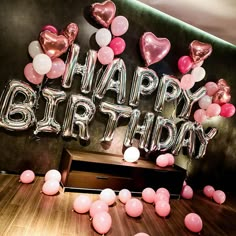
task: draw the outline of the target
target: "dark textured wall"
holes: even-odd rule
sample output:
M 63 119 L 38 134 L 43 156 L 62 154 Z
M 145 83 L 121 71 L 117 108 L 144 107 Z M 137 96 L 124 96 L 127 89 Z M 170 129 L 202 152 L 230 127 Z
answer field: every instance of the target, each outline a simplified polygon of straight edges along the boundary
M 17 1 L 10 1 L 2 0 L 0 4 L 0 62 L 1 79 L 0 84 L 1 93 L 8 81 L 14 79 L 26 81 L 23 74 L 24 66 L 32 60 L 28 55 L 27 48 L 30 42 L 37 39 L 41 28 L 47 24 L 51 24 L 61 29 L 71 22 L 78 23 L 80 31 L 76 41 L 81 47 L 79 62 L 84 63 L 86 52 L 90 49 L 97 49 L 94 38 L 97 29 L 89 14 L 88 9 L 91 4 L 95 2 L 90 0 L 84 1 L 60 1 L 46 1 L 42 0 L 34 1 L 27 0 Z M 129 94 L 133 74 L 137 66 L 144 66 L 139 49 L 139 38 L 143 33 L 148 31 L 153 32 L 156 36 L 169 38 L 171 45 L 171 49 L 168 55 L 160 62 L 150 67 L 160 76 L 164 73 L 179 76 L 177 65 L 178 58 L 189 53 L 188 45 L 194 40 L 211 43 L 213 47 L 213 53 L 204 63 L 204 67 L 207 73 L 206 79 L 195 86 L 199 87 L 209 81 L 216 81 L 221 78 L 225 79 L 231 87 L 232 101 L 235 105 L 236 84 L 235 79 L 236 73 L 235 69 L 236 47 L 212 37 L 168 16 L 132 0 L 116 0 L 115 3 L 117 7 L 116 15 L 123 15 L 128 18 L 130 26 L 128 32 L 123 36 L 127 45 L 125 52 L 120 56 L 125 62 L 127 69 L 127 94 Z M 80 149 L 121 154 L 122 150 L 124 134 L 128 120 L 124 119 L 119 122 L 118 128 L 115 132 L 114 141 L 109 145 L 101 145 L 100 140 L 103 134 L 108 117 L 98 111 L 90 127 L 90 145 L 81 145 L 80 140 L 64 140 L 60 135 L 44 133 L 35 137 L 33 133 L 34 127 L 26 131 L 14 132 L 0 128 L 0 170 L 19 172 L 27 168 L 33 169 L 36 173 L 41 174 L 52 168 L 58 168 L 63 147 Z M 222 118 L 216 122 L 210 120 L 206 125 L 216 127 L 219 131 L 217 136 L 209 144 L 205 158 L 201 160 L 191 160 L 183 155 L 176 157 L 177 164 L 188 169 L 189 180 L 195 187 L 200 187 L 206 184 L 213 184 L 217 187 L 236 190 L 229 181 L 236 176 L 236 149 L 234 143 L 236 132 L 236 117 L 228 119 Z M 139 108 L 142 112 L 153 111 L 153 103 L 155 99 L 155 94 L 148 97 L 142 97 Z M 58 106 L 57 119 L 62 126 L 67 100 Z M 65 90 L 68 97 L 72 94 L 79 93 L 80 80 L 77 76 L 71 89 Z M 35 112 L 38 120 L 42 119 L 45 105 L 45 100 L 41 97 L 39 101 L 39 109 Z M 61 90 L 60 79 L 46 85 Z M 103 100 L 114 101 L 115 93 L 109 91 Z M 97 108 L 100 102 L 96 101 Z M 96 70 L 101 66 L 97 64 Z M 32 86 L 35 90 L 38 86 Z

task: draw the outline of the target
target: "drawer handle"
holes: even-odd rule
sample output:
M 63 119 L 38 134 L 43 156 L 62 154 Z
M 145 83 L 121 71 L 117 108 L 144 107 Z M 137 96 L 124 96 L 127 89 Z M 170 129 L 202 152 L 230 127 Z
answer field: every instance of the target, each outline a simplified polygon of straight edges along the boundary
M 104 176 L 96 176 L 97 179 L 108 179 L 108 177 Z

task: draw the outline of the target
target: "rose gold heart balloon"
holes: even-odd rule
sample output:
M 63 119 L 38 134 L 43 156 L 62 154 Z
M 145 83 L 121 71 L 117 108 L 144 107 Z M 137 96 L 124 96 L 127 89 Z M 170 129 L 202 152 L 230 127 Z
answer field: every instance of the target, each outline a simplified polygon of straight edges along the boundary
M 219 90 L 223 90 L 227 92 L 230 92 L 230 88 L 227 83 L 224 79 L 219 79 L 217 83 L 217 84 L 219 88 Z
M 92 4 L 91 9 L 92 16 L 93 16 L 98 23 L 107 28 L 108 28 L 115 16 L 116 11 L 116 7 L 114 3 L 111 1 L 109 0 L 102 3 L 96 3 Z
M 212 48 L 211 44 L 205 43 L 195 40 L 190 44 L 190 55 L 195 63 L 197 63 L 206 59 L 212 52 Z
M 74 41 L 78 34 L 79 30 L 78 26 L 76 26 L 78 25 L 74 23 L 70 23 L 62 32 L 62 36 L 63 34 L 68 40 L 70 46 Z
M 69 44 L 68 39 L 63 35 L 57 35 L 47 30 L 40 33 L 39 39 L 41 46 L 43 49 L 44 53 L 48 55 L 49 57 L 53 59 L 58 57 L 67 51 Z
M 222 90 L 219 90 L 213 97 L 212 102 L 215 103 L 219 104 L 220 105 L 227 103 L 230 101 L 231 97 L 230 93 L 226 92 Z
M 148 66 L 158 62 L 164 58 L 168 53 L 170 49 L 171 45 L 169 40 L 166 38 L 160 38 L 156 37 L 153 33 L 149 32 L 147 32 L 143 34 L 140 39 L 140 48 L 141 54 L 145 62 L 146 66 Z

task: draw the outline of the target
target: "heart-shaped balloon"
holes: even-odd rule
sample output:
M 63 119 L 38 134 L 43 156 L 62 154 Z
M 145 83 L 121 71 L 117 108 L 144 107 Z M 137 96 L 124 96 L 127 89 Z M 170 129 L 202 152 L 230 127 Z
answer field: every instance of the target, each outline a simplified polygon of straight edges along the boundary
M 39 41 L 44 52 L 46 54 L 51 58 L 53 59 L 58 57 L 67 51 L 69 44 L 68 39 L 63 35 L 57 35 L 47 30 L 42 32 L 41 32 L 39 37 Z
M 91 11 L 92 15 L 97 22 L 103 26 L 107 28 L 109 27 L 112 22 L 113 18 L 114 19 L 116 11 L 116 7 L 114 3 L 111 1 L 109 0 L 102 3 L 95 3 L 91 5 Z
M 68 39 L 69 45 L 71 45 L 73 43 L 77 36 L 79 31 L 79 29 L 77 25 L 78 24 L 72 23 L 71 23 L 64 28 L 66 29 L 63 29 L 62 34 L 63 35 Z
M 146 66 L 148 66 L 158 62 L 164 58 L 168 53 L 170 49 L 171 45 L 169 40 L 166 38 L 160 38 L 156 37 L 153 33 L 149 32 L 146 32 L 141 36 L 140 41 L 140 48 L 141 54 L 145 62 Z
M 217 83 L 219 90 L 223 90 L 227 92 L 230 92 L 230 88 L 227 83 L 224 79 L 219 79 Z
M 197 63 L 206 59 L 212 52 L 212 48 L 211 44 L 201 42 L 197 40 L 195 40 L 191 42 L 190 47 L 190 55 L 195 63 Z
M 219 89 L 214 95 L 212 99 L 213 102 L 218 104 L 221 105 L 227 103 L 231 100 L 230 90 L 230 86 L 228 86 L 227 82 L 223 79 L 219 79 L 219 81 L 217 83 Z

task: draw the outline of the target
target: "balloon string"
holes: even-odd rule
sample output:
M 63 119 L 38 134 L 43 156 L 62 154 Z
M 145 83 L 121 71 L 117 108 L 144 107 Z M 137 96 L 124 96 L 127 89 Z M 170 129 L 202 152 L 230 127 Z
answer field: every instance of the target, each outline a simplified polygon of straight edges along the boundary
M 95 87 L 96 89 L 98 82 L 99 78 L 100 80 L 101 74 L 103 71 L 104 66 L 103 68 L 103 66 L 97 71 L 96 76 L 94 88 Z M 91 98 L 94 104 L 95 102 L 95 88 L 93 91 L 92 98 Z
M 37 86 L 38 91 L 37 91 L 36 106 L 36 110 L 40 109 L 39 108 L 39 101 L 41 94 L 43 88 L 44 88 L 48 81 L 48 78 L 47 78 L 42 81 L 43 82 L 38 85 Z

